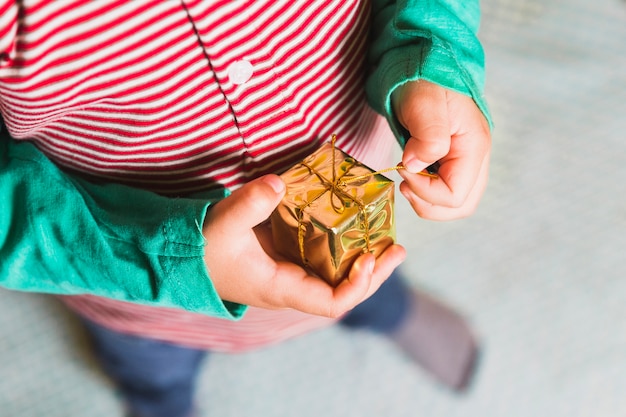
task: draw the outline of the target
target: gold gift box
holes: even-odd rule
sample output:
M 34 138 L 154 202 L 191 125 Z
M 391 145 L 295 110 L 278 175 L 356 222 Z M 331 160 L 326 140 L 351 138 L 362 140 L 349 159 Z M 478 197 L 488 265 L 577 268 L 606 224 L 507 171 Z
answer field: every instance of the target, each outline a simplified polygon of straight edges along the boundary
M 334 287 L 345 278 L 356 258 L 367 251 L 377 256 L 395 241 L 394 196 L 394 185 L 393 181 L 367 167 L 334 146 L 334 142 L 325 144 L 315 152 L 281 175 L 287 187 L 285 197 L 271 216 L 271 222 L 275 247 L 285 258 L 308 268 Z

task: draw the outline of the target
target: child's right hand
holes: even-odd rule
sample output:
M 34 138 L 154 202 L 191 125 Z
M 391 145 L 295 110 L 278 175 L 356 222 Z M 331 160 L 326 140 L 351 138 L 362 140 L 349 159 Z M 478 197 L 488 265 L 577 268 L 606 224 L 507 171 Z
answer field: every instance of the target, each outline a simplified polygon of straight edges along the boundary
M 291 308 L 312 314 L 336 318 L 350 310 L 373 294 L 405 258 L 405 249 L 398 245 L 392 245 L 376 259 L 369 253 L 359 257 L 345 280 L 334 289 L 321 279 L 311 275 L 303 268 L 293 263 L 282 260 L 273 252 L 271 230 L 264 222 L 280 202 L 285 192 L 285 185 L 277 175 L 266 175 L 247 184 L 211 208 L 203 225 L 203 233 L 206 239 L 205 260 L 209 274 L 218 293 L 223 300 L 269 309 Z

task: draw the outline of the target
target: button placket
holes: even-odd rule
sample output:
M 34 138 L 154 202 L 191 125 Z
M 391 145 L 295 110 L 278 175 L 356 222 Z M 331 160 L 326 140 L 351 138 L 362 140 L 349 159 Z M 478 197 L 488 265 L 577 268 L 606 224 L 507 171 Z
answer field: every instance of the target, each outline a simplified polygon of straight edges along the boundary
M 223 85 L 221 83 L 206 46 L 197 28 L 195 20 L 188 7 L 185 0 L 180 0 L 181 4 L 187 15 L 192 26 L 199 45 L 206 60 L 207 64 L 220 91 L 227 105 L 235 127 L 244 143 L 245 141 L 235 110 L 227 95 Z M 252 69 L 250 63 L 250 69 L 246 69 L 245 63 L 244 65 L 236 67 L 234 71 L 239 80 L 245 78 L 247 73 L 250 72 L 250 74 L 244 82 L 250 78 L 252 74 Z

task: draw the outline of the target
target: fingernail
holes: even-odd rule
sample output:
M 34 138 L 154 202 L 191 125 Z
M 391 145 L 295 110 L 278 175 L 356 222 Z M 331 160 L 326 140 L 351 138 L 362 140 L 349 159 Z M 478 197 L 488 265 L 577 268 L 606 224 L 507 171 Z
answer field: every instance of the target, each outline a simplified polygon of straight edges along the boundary
M 278 194 L 282 193 L 283 192 L 285 188 L 285 184 L 284 183 L 280 177 L 276 175 L 269 175 L 264 177 L 263 176 L 262 180 L 272 187 L 273 190 Z
M 426 168 L 428 164 L 417 159 L 411 159 L 403 163 L 408 172 L 415 174 L 421 171 Z

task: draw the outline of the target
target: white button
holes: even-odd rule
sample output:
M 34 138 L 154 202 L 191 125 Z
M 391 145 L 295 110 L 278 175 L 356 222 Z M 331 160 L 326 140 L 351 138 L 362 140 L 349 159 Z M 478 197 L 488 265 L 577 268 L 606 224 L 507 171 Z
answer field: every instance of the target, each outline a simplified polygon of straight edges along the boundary
M 253 68 L 252 64 L 248 61 L 244 60 L 239 60 L 230 64 L 227 70 L 228 76 L 231 82 L 236 85 L 242 84 L 248 81 L 252 77 L 253 73 Z

